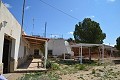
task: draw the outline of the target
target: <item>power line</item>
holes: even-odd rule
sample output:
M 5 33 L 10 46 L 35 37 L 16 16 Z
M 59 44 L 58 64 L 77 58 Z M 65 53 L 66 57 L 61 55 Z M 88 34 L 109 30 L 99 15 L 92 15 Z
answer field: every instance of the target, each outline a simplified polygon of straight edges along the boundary
M 43 3 L 56 10 L 70 17 L 79 21 L 81 21 L 79 19 L 63 11 L 62 10 L 55 7 L 50 4 L 47 3 L 41 0 L 38 0 Z

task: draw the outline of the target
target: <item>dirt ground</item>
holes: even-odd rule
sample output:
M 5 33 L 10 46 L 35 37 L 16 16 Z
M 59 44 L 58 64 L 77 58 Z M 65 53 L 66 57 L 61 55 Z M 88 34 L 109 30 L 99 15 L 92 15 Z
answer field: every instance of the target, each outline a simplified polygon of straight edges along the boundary
M 119 65 L 111 66 L 109 65 L 105 67 L 107 68 L 104 68 L 103 66 L 99 66 L 93 67 L 95 68 L 88 70 L 90 71 L 79 71 L 76 73 L 64 75 L 61 76 L 62 80 L 120 80 L 120 63 Z M 96 71 L 93 75 L 92 71 L 93 69 Z M 111 72 L 108 72 L 108 70 L 111 70 Z M 107 78 L 107 77 L 111 77 L 112 78 Z M 107 76 L 102 76 L 105 75 Z
M 117 64 L 111 63 L 112 64 L 107 64 L 98 66 L 94 66 L 91 68 L 87 70 L 81 70 L 75 71 L 71 72 L 73 71 L 67 71 L 71 73 L 63 74 L 62 75 L 58 73 L 62 72 L 60 71 L 56 71 L 57 73 L 61 78 L 58 80 L 120 80 L 120 59 Z M 11 75 L 6 79 L 11 80 L 15 80 L 23 76 L 24 73 L 11 73 Z M 72 70 L 74 69 L 69 69 L 67 68 L 72 68 L 68 65 L 60 64 L 60 67 L 61 65 L 63 69 L 62 70 L 62 71 L 66 70 Z M 107 59 L 106 63 L 108 61 Z
M 22 74 L 24 73 L 9 73 L 10 76 L 7 77 L 8 80 L 16 80 L 24 75 Z
M 87 71 L 82 71 L 82 70 L 75 73 L 73 73 L 59 76 L 62 78 L 59 80 L 120 80 L 120 64 L 112 66 L 109 65 L 105 67 L 107 68 L 104 68 L 104 66 L 95 66 L 94 68 Z M 11 73 L 11 75 L 6 79 L 11 80 L 15 80 L 23 76 L 23 73 Z M 109 75 L 110 74 L 107 75 L 106 76 L 106 77 L 110 77 L 111 75 L 111 79 L 106 79 L 108 78 L 104 79 L 104 77 L 100 77 L 101 74 L 101 76 L 105 74 L 104 70 L 105 71 L 106 69 L 106 74 L 107 74 L 108 69 L 109 70 L 113 70 L 109 73 L 113 72 L 111 73 L 114 73 L 114 76 L 113 74 Z M 95 74 L 92 74 L 92 70 L 94 69 L 96 71 Z M 117 74 L 119 75 L 116 75 Z

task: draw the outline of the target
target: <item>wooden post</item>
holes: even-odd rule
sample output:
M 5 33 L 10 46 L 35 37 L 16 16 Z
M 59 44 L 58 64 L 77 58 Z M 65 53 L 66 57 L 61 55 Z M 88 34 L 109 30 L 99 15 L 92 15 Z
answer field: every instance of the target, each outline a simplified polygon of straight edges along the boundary
M 65 59 L 65 52 L 64 54 L 64 61 Z
M 81 46 L 81 57 L 80 64 L 82 64 L 82 43 Z
M 44 65 L 45 69 L 46 67 L 47 58 L 48 52 L 47 45 L 48 45 L 47 41 L 45 41 L 45 58 L 44 62 L 45 60 Z
M 91 55 L 90 46 L 89 49 L 89 62 L 91 59 Z
M 111 58 L 112 53 L 113 55 L 113 51 L 111 47 L 110 57 L 110 61 L 112 61 Z
M 104 44 L 102 47 L 102 63 L 104 63 Z

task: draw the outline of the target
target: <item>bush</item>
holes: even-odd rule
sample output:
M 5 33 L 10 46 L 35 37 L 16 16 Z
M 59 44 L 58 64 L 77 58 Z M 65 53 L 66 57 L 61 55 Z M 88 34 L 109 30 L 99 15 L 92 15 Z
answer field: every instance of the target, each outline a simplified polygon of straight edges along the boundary
M 85 68 L 86 70 L 85 65 L 77 64 L 75 66 L 76 69 L 81 70 L 85 70 Z
M 48 59 L 46 62 L 46 67 L 47 69 L 51 69 L 52 65 L 52 61 L 51 63 Z
M 52 68 L 53 70 L 57 70 L 60 69 L 59 65 L 58 64 L 52 63 L 51 69 Z
M 47 60 L 46 64 L 46 68 L 49 69 L 56 70 L 60 69 L 59 65 Z
M 95 69 L 92 69 L 92 74 L 95 74 Z

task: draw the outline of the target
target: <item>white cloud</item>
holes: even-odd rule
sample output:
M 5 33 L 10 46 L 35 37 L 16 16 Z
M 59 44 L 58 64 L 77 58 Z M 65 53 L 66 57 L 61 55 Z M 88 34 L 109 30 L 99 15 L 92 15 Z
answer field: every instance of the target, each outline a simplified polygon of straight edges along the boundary
M 74 10 L 69 10 L 72 12 Z
M 6 3 L 3 4 L 8 8 L 12 8 L 12 6 L 10 4 Z
M 49 36 L 52 38 L 58 38 L 59 36 L 60 35 L 53 34 Z
M 114 47 L 116 44 L 105 43 L 105 45 L 108 45 Z
M 93 16 L 88 16 L 85 18 L 95 18 L 95 16 L 91 15 Z
M 96 16 L 91 16 L 93 18 Z
M 72 34 L 73 36 L 73 32 L 68 32 L 68 34 Z
M 106 0 L 109 2 L 115 2 L 117 0 Z
M 26 10 L 30 9 L 31 6 L 26 6 L 25 9 Z

